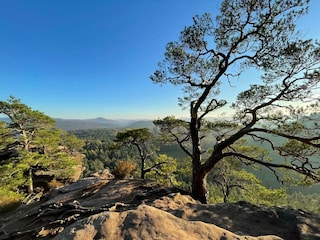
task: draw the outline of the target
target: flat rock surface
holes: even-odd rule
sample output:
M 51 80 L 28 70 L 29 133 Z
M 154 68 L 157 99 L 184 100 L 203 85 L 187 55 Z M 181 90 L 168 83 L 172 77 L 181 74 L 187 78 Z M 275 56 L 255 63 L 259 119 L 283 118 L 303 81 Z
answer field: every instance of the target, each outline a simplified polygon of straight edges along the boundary
M 151 181 L 111 179 L 99 176 L 83 179 L 62 188 L 54 190 L 37 202 L 27 205 L 22 205 L 14 211 L 0 215 L 0 240 L 8 239 L 31 240 L 29 239 L 81 240 L 106 239 L 110 240 L 129 239 L 147 240 L 151 239 L 178 240 L 182 239 L 253 240 L 274 240 L 278 239 L 293 240 L 320 240 L 320 216 L 302 211 L 285 208 L 257 206 L 244 202 L 208 205 L 202 204 L 187 195 L 180 193 L 177 189 L 160 186 Z

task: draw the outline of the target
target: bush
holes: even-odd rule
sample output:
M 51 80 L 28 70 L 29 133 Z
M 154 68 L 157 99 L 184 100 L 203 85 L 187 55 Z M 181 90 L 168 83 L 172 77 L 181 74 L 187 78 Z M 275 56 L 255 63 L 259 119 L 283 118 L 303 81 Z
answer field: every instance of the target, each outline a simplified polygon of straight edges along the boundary
M 136 169 L 137 165 L 134 163 L 130 161 L 119 160 L 121 161 L 117 161 L 117 163 L 116 163 L 112 173 L 113 173 L 115 177 L 120 178 L 128 178 L 135 169 Z

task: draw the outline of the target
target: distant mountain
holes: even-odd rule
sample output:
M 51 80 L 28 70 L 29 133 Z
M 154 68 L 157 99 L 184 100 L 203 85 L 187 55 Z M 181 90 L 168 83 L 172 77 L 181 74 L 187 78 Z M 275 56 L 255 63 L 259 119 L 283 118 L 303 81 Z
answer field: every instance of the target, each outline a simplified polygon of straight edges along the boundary
M 56 122 L 56 126 L 67 131 L 82 130 L 88 129 L 119 128 L 141 128 L 145 127 L 147 128 L 151 128 L 154 126 L 151 120 L 115 120 L 107 119 L 99 117 L 100 118 L 90 119 L 62 119 L 60 118 L 54 119 Z
M 153 128 L 154 126 L 152 120 L 142 120 L 122 119 L 116 120 L 101 118 L 103 117 L 97 117 L 99 118 L 89 119 L 70 119 L 54 118 L 57 127 L 67 131 L 82 130 L 90 129 L 117 128 Z M 6 117 L 0 117 L 0 121 L 10 122 L 10 119 Z
M 57 118 L 59 119 L 54 119 L 56 122 L 56 126 L 60 128 L 68 131 L 77 130 L 89 129 L 106 128 L 120 128 L 121 126 L 118 122 L 113 120 L 101 118 L 89 119 L 63 119 Z
M 131 123 L 131 124 L 126 125 L 126 128 L 152 128 L 156 126 L 154 125 L 152 120 L 139 120 L 141 121 L 136 121 Z

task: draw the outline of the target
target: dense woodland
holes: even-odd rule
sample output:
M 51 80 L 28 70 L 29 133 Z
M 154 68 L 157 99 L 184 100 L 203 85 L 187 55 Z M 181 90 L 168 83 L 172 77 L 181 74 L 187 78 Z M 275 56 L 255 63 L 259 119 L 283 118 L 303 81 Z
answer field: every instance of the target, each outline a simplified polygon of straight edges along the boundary
M 227 201 L 231 202 L 240 201 L 247 201 L 259 204 L 276 205 L 282 206 L 287 205 L 294 207 L 316 212 L 320 212 L 320 202 L 319 185 L 317 187 L 305 186 L 298 188 L 294 187 L 298 184 L 293 182 L 285 184 L 278 184 L 272 188 L 267 188 L 263 181 L 273 177 L 271 171 L 269 177 L 265 177 L 265 171 L 252 168 L 248 168 L 244 165 L 238 165 L 234 162 L 233 166 L 226 166 L 230 163 L 225 162 L 221 164 L 218 171 L 212 172 L 208 178 L 210 199 L 211 203 Z M 123 129 L 93 129 L 91 130 L 82 130 L 72 131 L 73 134 L 85 141 L 84 152 L 86 156 L 84 162 L 86 169 L 84 174 L 89 175 L 97 171 L 107 169 L 113 169 L 117 161 L 122 160 L 128 160 L 140 165 L 140 158 L 138 152 L 133 149 L 113 149 L 114 141 L 118 132 L 123 132 L 127 130 Z M 187 191 L 191 191 L 191 165 L 185 153 L 175 144 L 161 144 L 157 153 L 160 155 L 166 155 L 175 159 L 176 167 L 173 173 L 177 186 Z M 225 200 L 224 188 L 229 184 L 229 196 Z M 131 174 L 135 177 L 140 177 L 138 168 Z M 147 179 L 154 178 L 164 180 L 162 176 L 155 177 L 155 175 L 150 175 Z M 226 185 L 221 179 L 229 181 Z M 165 182 L 170 185 L 170 180 Z

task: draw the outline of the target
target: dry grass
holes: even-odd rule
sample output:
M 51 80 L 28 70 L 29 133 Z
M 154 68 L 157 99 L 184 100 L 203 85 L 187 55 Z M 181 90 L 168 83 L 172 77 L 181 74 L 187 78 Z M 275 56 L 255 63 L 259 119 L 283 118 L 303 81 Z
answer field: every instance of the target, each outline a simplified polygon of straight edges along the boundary
M 53 179 L 53 180 L 48 183 L 48 184 L 50 188 L 51 189 L 56 188 L 60 188 L 66 185 L 60 181 L 58 181 L 55 179 Z
M 117 162 L 113 171 L 113 174 L 118 178 L 128 178 L 132 172 L 136 169 L 137 165 L 134 163 L 130 161 L 125 161 L 121 160 Z

